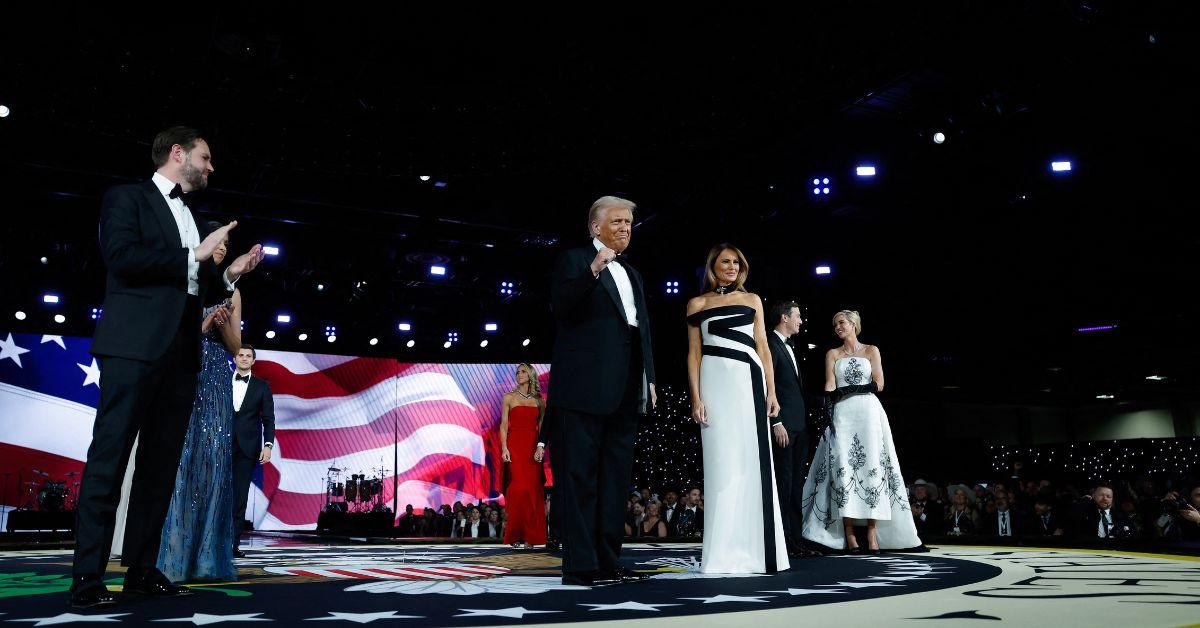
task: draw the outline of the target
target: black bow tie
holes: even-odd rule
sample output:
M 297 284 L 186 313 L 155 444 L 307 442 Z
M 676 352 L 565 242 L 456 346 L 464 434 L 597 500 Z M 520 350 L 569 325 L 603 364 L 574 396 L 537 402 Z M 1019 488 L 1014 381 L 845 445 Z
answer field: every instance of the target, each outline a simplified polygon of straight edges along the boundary
M 246 375 L 244 376 L 235 374 L 235 381 L 240 381 L 248 383 L 250 379 L 250 375 Z
M 169 194 L 169 198 L 180 198 L 185 196 L 181 184 L 175 184 Z

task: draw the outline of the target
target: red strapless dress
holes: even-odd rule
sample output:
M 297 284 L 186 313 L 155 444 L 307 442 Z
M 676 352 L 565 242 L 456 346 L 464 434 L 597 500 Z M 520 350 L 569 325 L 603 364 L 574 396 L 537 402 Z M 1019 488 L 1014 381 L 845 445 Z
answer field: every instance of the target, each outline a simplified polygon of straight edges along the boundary
M 512 460 L 508 465 L 509 482 L 505 490 L 506 508 L 508 519 L 504 529 L 504 543 L 520 541 L 535 545 L 545 545 L 547 541 L 547 525 L 545 513 L 544 481 L 542 474 L 543 465 L 533 459 L 537 443 L 538 431 L 537 421 L 539 412 L 537 407 L 517 406 L 510 409 L 508 416 L 508 427 L 507 444 Z

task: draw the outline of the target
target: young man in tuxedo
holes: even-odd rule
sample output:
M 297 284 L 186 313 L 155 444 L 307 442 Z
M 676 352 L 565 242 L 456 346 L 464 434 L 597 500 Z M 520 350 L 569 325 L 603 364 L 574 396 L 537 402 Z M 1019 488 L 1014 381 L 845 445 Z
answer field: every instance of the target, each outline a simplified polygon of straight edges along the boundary
M 270 461 L 274 445 L 275 418 L 272 392 L 268 382 L 252 375 L 252 368 L 256 358 L 256 351 L 251 345 L 243 344 L 235 357 L 236 371 L 233 377 L 234 434 L 233 463 L 233 487 L 234 493 L 233 516 L 235 528 L 234 543 L 234 557 L 245 557 L 238 547 L 244 527 L 249 487 L 256 464 L 265 464 Z
M 200 338 L 203 304 L 219 302 L 233 291 L 233 282 L 263 260 L 260 244 L 233 261 L 223 274 L 212 261 L 212 255 L 237 222 L 212 230 L 194 220 L 185 195 L 205 188 L 213 169 L 211 148 L 197 130 L 175 126 L 156 135 L 151 150 L 156 171 L 149 181 L 113 187 L 104 194 L 100 215 L 99 242 L 107 274 L 104 315 L 98 322 L 91 349 L 100 366 L 100 397 L 79 495 L 70 607 L 85 608 L 114 604 L 115 598 L 103 584 L 125 469 L 135 437 L 139 438 L 122 558 L 127 569 L 123 590 L 125 595 L 166 596 L 188 595 L 191 590 L 173 584 L 155 567 L 162 532 L 191 411 L 201 364 Z M 228 322 L 228 312 L 218 308 L 217 324 Z
M 980 529 L 983 534 L 998 537 L 1011 537 L 1026 534 L 1026 523 L 1019 514 L 1011 508 L 1011 504 L 1007 494 L 997 495 L 995 502 L 996 511 L 994 514 L 988 513 L 981 516 Z
M 552 363 L 549 405 L 558 414 L 559 444 L 553 455 L 562 457 L 560 477 L 555 478 L 563 556 L 563 583 L 585 585 L 609 584 L 646 578 L 618 564 L 624 532 L 625 497 L 632 475 L 633 448 L 639 415 L 655 404 L 655 375 L 651 348 L 650 325 L 641 276 L 622 255 L 631 241 L 634 203 L 608 195 L 594 202 L 588 213 L 589 244 L 564 252 L 551 274 L 551 302 L 557 330 Z
M 775 327 L 767 335 L 775 377 L 775 389 L 781 412 L 776 417 L 768 419 L 771 423 L 775 476 L 787 549 L 789 557 L 800 557 L 814 555 L 812 551 L 805 548 L 801 535 L 803 528 L 802 507 L 805 463 L 807 458 L 808 444 L 806 425 L 806 409 L 802 376 L 799 370 L 797 357 L 789 339 L 798 334 L 803 323 L 798 303 L 788 301 L 776 303 L 771 309 L 769 319 Z
M 668 490 L 665 495 L 665 500 L 662 506 L 661 513 L 661 518 L 666 524 L 668 532 L 668 536 L 677 536 L 677 526 L 679 519 L 679 514 L 683 509 L 683 504 L 679 501 L 677 492 L 673 490 Z

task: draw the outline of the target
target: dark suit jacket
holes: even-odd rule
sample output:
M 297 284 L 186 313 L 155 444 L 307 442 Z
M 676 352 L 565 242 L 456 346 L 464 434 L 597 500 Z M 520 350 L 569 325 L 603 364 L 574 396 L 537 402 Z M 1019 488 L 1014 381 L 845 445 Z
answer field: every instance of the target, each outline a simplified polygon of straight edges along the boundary
M 1098 508 L 1093 505 L 1085 505 L 1081 510 L 1077 518 L 1073 537 L 1079 540 L 1099 540 L 1100 513 Z M 1110 523 L 1110 538 L 1131 538 L 1134 534 L 1134 527 L 1132 522 L 1126 514 L 1110 507 L 1109 513 Z
M 551 276 L 551 300 L 557 327 L 557 334 L 552 361 L 550 400 L 554 406 L 594 415 L 607 415 L 616 412 L 625 393 L 633 339 L 611 270 L 606 268 L 597 278 L 592 275 L 590 265 L 597 253 L 590 242 L 588 246 L 568 250 L 559 259 Z M 634 295 L 646 385 L 656 381 L 651 346 L 650 323 L 640 274 L 623 259 L 618 257 L 629 276 Z M 645 406 L 647 392 L 644 385 L 641 406 Z
M 261 378 L 251 375 L 244 400 L 239 410 L 235 412 L 233 427 L 236 444 L 245 455 L 255 458 L 259 456 L 261 447 L 264 442 L 275 442 L 275 418 L 272 392 L 268 383 Z
M 174 338 L 187 304 L 188 251 L 181 242 L 178 227 L 169 207 L 152 180 L 139 183 L 113 187 L 105 194 L 102 204 L 99 232 L 101 253 L 107 270 L 107 284 L 102 316 L 97 324 L 91 349 L 94 355 L 150 361 L 163 355 Z M 200 304 L 207 303 L 206 296 L 219 295 L 218 301 L 229 294 L 215 264 L 210 260 L 199 265 Z M 195 334 L 196 370 L 200 368 L 199 334 L 202 321 L 202 310 L 199 304 L 186 315 L 195 319 L 194 331 L 189 325 L 186 333 Z M 210 231 L 198 219 L 196 223 L 202 240 Z
M 771 424 L 781 421 L 788 431 L 804 431 L 806 427 L 806 410 L 802 377 L 798 370 L 799 360 L 794 366 L 787 347 L 773 330 L 767 330 L 768 345 L 770 350 L 773 368 L 776 397 L 780 405 L 779 417 L 768 420 Z
M 1041 516 L 1034 513 L 1029 518 L 1030 524 L 1027 532 L 1032 535 L 1043 536 L 1053 536 L 1056 529 L 1062 528 L 1066 534 L 1066 527 L 1057 512 L 1050 511 L 1048 521 L 1044 523 Z
M 703 522 L 703 509 L 697 508 L 693 511 L 688 511 L 686 507 L 682 507 L 679 513 L 677 522 L 674 527 L 677 534 L 683 536 L 690 536 L 697 532 L 703 532 L 704 527 Z
M 981 534 L 996 536 L 999 535 L 999 513 L 989 514 L 985 512 L 981 512 L 979 516 L 979 530 Z M 1011 528 L 1010 533 L 1015 536 L 1027 533 L 1027 523 L 1018 512 L 1010 508 L 1009 511 L 1009 521 Z

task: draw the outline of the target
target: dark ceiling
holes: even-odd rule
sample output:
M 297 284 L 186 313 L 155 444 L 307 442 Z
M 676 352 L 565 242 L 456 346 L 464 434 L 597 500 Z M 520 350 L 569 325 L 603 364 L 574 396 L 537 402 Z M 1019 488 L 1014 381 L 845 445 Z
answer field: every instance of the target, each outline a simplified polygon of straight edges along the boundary
M 94 239 L 99 197 L 105 187 L 150 175 L 149 141 L 163 126 L 181 122 L 201 127 L 210 138 L 216 171 L 194 210 L 207 219 L 238 219 L 234 249 L 264 241 L 284 249 L 244 283 L 248 339 L 272 348 L 452 361 L 547 360 L 553 337 L 543 277 L 559 248 L 580 243 L 589 202 L 603 194 L 621 194 L 640 204 L 631 257 L 648 281 L 661 377 L 684 382 L 684 302 L 698 291 L 702 256 L 716 241 L 735 241 L 753 265 L 749 287 L 767 299 L 796 298 L 811 316 L 802 344 L 832 345 L 827 319 L 842 306 L 862 311 L 865 341 L 881 345 L 893 394 L 914 398 L 997 403 L 1085 405 L 1112 393 L 1116 403 L 1153 403 L 1194 389 L 1196 231 L 1183 227 L 1196 136 L 1194 11 L 1187 3 L 1033 2 L 1012 3 L 933 2 L 883 8 L 862 3 L 696 21 L 639 16 L 637 24 L 583 29 L 584 17 L 495 20 L 385 13 L 341 18 L 306 8 L 225 8 L 155 24 L 98 11 L 73 12 L 48 22 L 6 22 L 0 48 L 0 99 L 13 113 L 0 121 L 0 203 L 11 226 L 0 239 L 3 317 L 13 328 L 90 335 L 89 311 L 103 299 L 103 273 Z M 54 327 L 39 297 L 47 289 L 63 293 L 68 324 Z M 1076 169 L 1064 177 L 1048 172 L 1054 158 L 1070 158 Z M 813 176 L 832 178 L 830 196 L 812 196 Z M 868 162 L 879 167 L 874 180 L 857 180 L 853 166 Z M 430 278 L 426 268 L 439 260 L 451 269 L 447 278 Z M 327 324 L 338 325 L 338 343 L 317 342 Z M 451 329 L 462 334 L 458 347 L 440 348 Z M 271 324 L 280 311 L 295 318 L 288 329 Z M 516 281 L 519 295 L 499 295 L 504 280 Z M 663 294 L 670 280 L 681 281 L 683 295 Z M 1079 334 L 1078 328 L 1114 324 L 1113 330 Z M 413 323 L 412 336 L 395 332 L 399 320 Z M 815 276 L 817 264 L 832 265 L 832 276 Z M 485 335 L 482 324 L 495 320 L 501 332 Z M 942 146 L 930 142 L 934 130 L 949 136 Z

